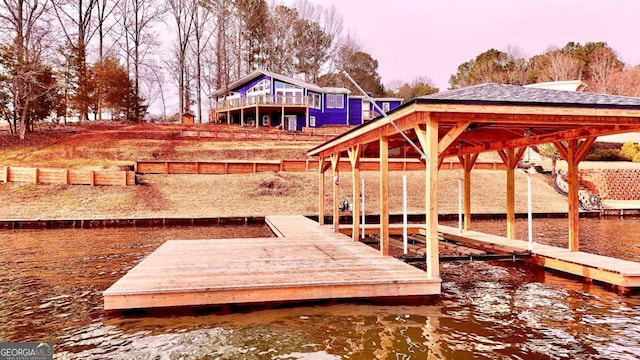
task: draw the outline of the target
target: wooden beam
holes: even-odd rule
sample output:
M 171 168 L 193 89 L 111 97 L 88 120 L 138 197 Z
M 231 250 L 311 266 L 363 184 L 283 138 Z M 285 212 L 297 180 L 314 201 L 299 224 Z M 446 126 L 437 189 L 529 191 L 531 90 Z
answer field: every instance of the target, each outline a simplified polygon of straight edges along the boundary
M 593 136 L 595 137 L 590 137 L 585 139 L 581 144 L 580 142 L 579 148 L 575 156 L 577 161 L 579 162 L 583 160 L 586 155 L 595 142 L 597 138 L 597 137 Z
M 318 217 L 320 225 L 324 225 L 325 221 L 324 222 L 325 210 L 325 196 L 324 192 L 325 184 L 325 171 L 327 170 L 324 157 L 320 157 L 319 162 L 319 205 L 319 217 Z
M 523 122 L 524 118 L 531 126 L 543 124 L 556 125 L 563 122 L 584 125 L 598 125 L 610 123 L 612 118 L 617 123 L 635 123 L 640 115 L 640 110 L 634 109 L 579 107 L 533 106 L 506 105 L 502 104 L 488 105 L 460 104 L 420 104 L 415 107 L 415 111 L 430 112 L 432 117 L 440 122 L 470 121 L 475 122 L 499 122 L 504 123 Z
M 479 154 L 467 154 L 462 157 L 464 173 L 463 184 L 463 190 L 464 220 L 464 230 L 471 230 L 471 172 L 477 160 Z
M 427 277 L 430 279 L 437 279 L 440 277 L 439 268 L 439 251 L 438 246 L 439 242 L 438 233 L 438 199 L 437 188 L 438 166 L 437 162 L 439 149 L 438 144 L 438 121 L 427 116 L 426 123 L 426 132 L 425 141 L 422 146 L 428 158 L 426 169 L 425 194 L 426 200 L 426 257 Z
M 568 169 L 568 216 L 569 220 L 568 239 L 568 249 L 571 251 L 579 251 L 579 202 L 578 195 L 579 185 L 578 170 L 579 159 L 577 158 L 578 144 L 578 140 L 570 140 L 567 147 L 568 153 L 567 161 Z
M 470 121 L 460 121 L 449 130 L 442 139 L 440 139 L 438 146 L 439 146 L 438 153 L 442 153 L 464 132 L 471 123 Z
M 380 250 L 382 255 L 386 256 L 390 255 L 389 230 L 389 156 L 388 137 L 382 136 L 379 141 L 380 143 L 380 221 Z
M 562 142 L 558 141 L 553 143 L 560 155 L 563 159 L 568 160 L 569 156 L 568 150 L 567 148 Z
M 339 166 L 340 154 L 336 153 L 331 155 L 330 159 L 331 163 L 333 178 L 333 228 L 334 232 L 339 232 L 339 220 L 340 216 L 339 211 Z
M 353 195 L 352 206 L 352 229 L 352 237 L 354 241 L 358 241 L 360 234 L 360 213 L 361 209 L 360 202 L 360 176 L 359 163 L 362 147 L 358 145 L 348 150 L 348 154 L 352 169 L 352 191 Z
M 444 157 L 485 152 L 496 151 L 502 149 L 512 147 L 516 148 L 520 147 L 551 143 L 573 139 L 579 139 L 583 138 L 621 133 L 640 130 L 640 123 L 634 126 L 612 125 L 593 127 L 588 126 L 555 132 L 537 136 L 522 137 L 500 141 L 493 141 L 488 143 L 477 145 L 463 146 L 459 148 L 451 148 L 439 155 Z

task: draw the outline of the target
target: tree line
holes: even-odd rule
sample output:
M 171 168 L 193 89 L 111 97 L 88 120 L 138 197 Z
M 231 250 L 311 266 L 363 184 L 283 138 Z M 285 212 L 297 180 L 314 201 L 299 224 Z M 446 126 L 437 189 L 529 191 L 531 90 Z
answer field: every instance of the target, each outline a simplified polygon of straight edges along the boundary
M 614 49 L 604 42 L 588 42 L 583 45 L 577 42 L 568 42 L 563 48 L 550 48 L 544 53 L 526 59 L 518 48 L 510 47 L 505 51 L 490 49 L 480 54 L 475 58 L 463 63 L 458 66 L 456 74 L 451 75 L 449 82 L 450 88 L 454 89 L 489 82 L 519 85 L 543 82 L 570 80 L 583 80 L 587 85 L 585 91 L 618 95 L 635 96 L 640 96 L 640 66 L 630 67 L 625 65 Z
M 0 117 L 9 123 L 11 132 L 23 138 L 37 123 L 46 119 L 66 122 L 71 117 L 83 122 L 88 119 L 102 120 L 103 114 L 110 114 L 110 118 L 142 121 L 151 103 L 162 109 L 163 120 L 172 115 L 179 118 L 186 112 L 194 112 L 199 122 L 206 116 L 205 109 L 206 94 L 227 87 L 234 81 L 256 69 L 267 70 L 327 86 L 354 87 L 338 74 L 347 71 L 372 95 L 386 95 L 377 70 L 378 64 L 353 37 L 343 34 L 343 20 L 334 7 L 327 8 L 311 4 L 306 0 L 298 0 L 291 6 L 259 0 L 0 0 Z M 178 110 L 169 109 L 170 99 L 178 98 Z

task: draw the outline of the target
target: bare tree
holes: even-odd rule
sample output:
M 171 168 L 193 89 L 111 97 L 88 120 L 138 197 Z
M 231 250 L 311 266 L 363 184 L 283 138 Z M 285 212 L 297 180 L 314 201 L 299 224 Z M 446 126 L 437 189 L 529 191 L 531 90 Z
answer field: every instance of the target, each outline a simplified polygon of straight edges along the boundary
M 298 19 L 298 14 L 295 9 L 281 5 L 271 8 L 271 24 L 269 25 L 271 37 L 270 42 L 271 46 L 267 48 L 267 60 L 265 65 L 266 69 L 282 74 L 292 76 L 295 72 L 293 61 L 282 61 L 282 59 L 293 59 L 295 50 L 295 41 L 293 29 L 293 25 Z
M 141 88 L 145 88 L 147 96 L 146 98 L 150 106 L 159 98 L 161 104 L 163 121 L 167 122 L 167 110 L 166 99 L 164 90 L 165 78 L 165 74 L 162 66 L 153 60 L 146 61 L 146 65 L 143 69 L 144 74 L 141 78 Z
M 192 48 L 195 58 L 196 101 L 196 115 L 197 121 L 202 122 L 202 93 L 203 71 L 203 58 L 206 51 L 215 31 L 214 26 L 212 23 L 213 18 L 212 14 L 211 7 L 202 5 L 197 7 L 194 16 L 194 42 Z
M 177 41 L 174 48 L 174 54 L 176 55 L 177 63 L 179 106 L 179 115 L 181 120 L 184 112 L 188 110 L 189 104 L 185 103 L 187 72 L 187 52 L 190 41 L 192 37 L 194 26 L 194 16 L 197 10 L 198 4 L 198 0 L 166 0 L 169 6 L 169 10 L 175 21 L 175 28 L 177 37 Z
M 97 0 L 96 5 L 96 14 L 95 18 L 98 37 L 99 69 L 102 69 L 104 62 L 104 46 L 105 32 L 110 32 L 116 23 L 115 21 L 109 23 L 109 20 L 113 18 L 116 9 L 120 0 Z M 100 93 L 103 86 L 104 79 L 101 77 L 96 78 L 97 84 L 96 88 L 97 112 L 98 120 L 102 120 L 102 113 L 103 103 L 101 93 Z
M 42 86 L 41 77 L 46 69 L 42 63 L 42 54 L 45 48 L 44 40 L 48 34 L 46 30 L 47 24 L 45 17 L 48 5 L 47 1 L 29 0 L 2 0 L 4 6 L 0 11 L 1 27 L 13 35 L 13 49 L 4 49 L 9 54 L 3 54 L 5 61 L 4 67 L 13 67 L 9 70 L 12 75 L 11 88 L 13 99 L 13 122 L 12 131 L 18 133 L 20 139 L 24 139 L 29 126 L 30 115 L 33 111 L 35 101 L 45 93 L 51 90 L 50 85 Z
M 553 51 L 547 54 L 548 65 L 542 69 L 540 81 L 550 81 L 573 80 L 580 78 L 581 70 L 581 65 L 580 60 L 571 55 L 559 50 Z
M 140 91 L 142 67 L 145 62 L 148 53 L 156 49 L 158 45 L 153 30 L 153 26 L 164 14 L 165 9 L 159 5 L 157 1 L 149 0 L 119 0 L 120 22 L 123 32 L 127 71 L 133 75 L 134 100 L 132 98 L 134 112 L 133 116 L 136 121 L 140 121 L 141 114 L 139 101 L 142 97 Z
M 76 93 L 74 99 L 79 116 L 80 121 L 88 119 L 88 115 L 89 105 L 91 101 L 90 94 L 90 81 L 87 64 L 87 51 L 88 45 L 96 30 L 92 25 L 93 23 L 94 10 L 97 6 L 98 0 L 52 0 L 54 10 L 67 41 L 74 53 L 74 58 L 77 81 Z
M 594 92 L 603 93 L 609 93 L 612 89 L 611 83 L 615 73 L 621 72 L 623 69 L 622 63 L 618 60 L 616 55 L 613 50 L 607 47 L 603 47 L 595 50 L 588 65 L 591 78 L 590 90 Z

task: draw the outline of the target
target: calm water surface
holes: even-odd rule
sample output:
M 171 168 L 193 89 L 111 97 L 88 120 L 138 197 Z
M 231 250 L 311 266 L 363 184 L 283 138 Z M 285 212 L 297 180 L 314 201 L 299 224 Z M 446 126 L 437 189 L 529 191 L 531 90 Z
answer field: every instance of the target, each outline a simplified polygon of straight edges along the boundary
M 618 295 L 601 286 L 545 272 L 518 262 L 454 262 L 442 264 L 443 296 L 418 304 L 387 304 L 327 302 L 267 309 L 233 309 L 230 313 L 203 309 L 179 313 L 126 314 L 105 312 L 102 308 L 102 292 L 167 239 L 227 238 L 240 236 L 255 237 L 270 236 L 266 227 L 200 228 L 13 231 L 0 231 L 0 341 L 49 341 L 55 344 L 55 357 L 66 359 L 406 359 L 640 359 L 640 295 Z M 640 219 L 589 219 L 581 221 L 581 249 L 640 262 Z M 566 243 L 566 219 L 534 220 L 535 241 L 562 246 Z M 499 234 L 505 233 L 503 221 L 474 222 L 474 229 Z M 526 237 L 526 221 L 520 221 L 517 231 L 519 237 Z

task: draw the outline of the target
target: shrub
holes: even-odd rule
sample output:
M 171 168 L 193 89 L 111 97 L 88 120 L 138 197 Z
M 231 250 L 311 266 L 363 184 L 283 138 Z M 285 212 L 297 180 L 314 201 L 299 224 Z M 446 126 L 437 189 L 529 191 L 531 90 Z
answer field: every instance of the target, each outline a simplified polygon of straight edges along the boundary
M 638 153 L 638 149 L 636 145 L 631 141 L 625 142 L 621 149 L 619 154 L 622 159 L 632 161 L 637 153 Z
M 620 150 L 616 149 L 595 149 L 591 152 L 585 156 L 585 161 L 618 161 L 622 160 L 620 156 Z

